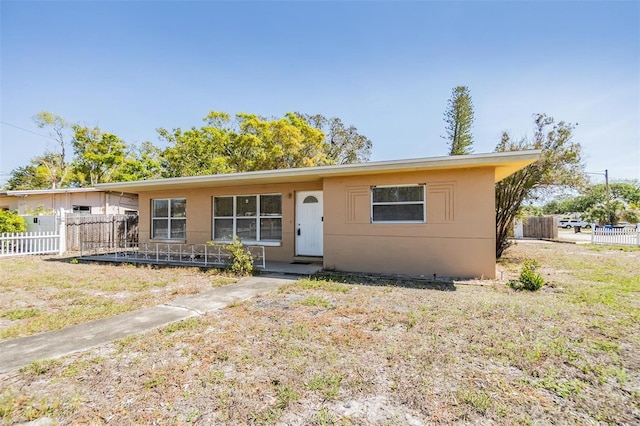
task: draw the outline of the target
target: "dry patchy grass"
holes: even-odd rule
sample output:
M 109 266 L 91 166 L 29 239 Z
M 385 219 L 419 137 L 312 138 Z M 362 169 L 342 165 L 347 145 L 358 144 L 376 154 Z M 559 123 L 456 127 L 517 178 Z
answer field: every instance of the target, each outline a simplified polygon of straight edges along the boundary
M 0 376 L 0 419 L 9 422 L 47 417 L 59 422 L 77 424 L 359 424 L 636 424 L 640 423 L 640 252 L 555 244 L 523 244 L 509 249 L 498 267 L 506 271 L 504 281 L 484 281 L 482 285 L 455 284 L 454 291 L 378 282 L 374 284 L 303 279 L 276 292 L 223 310 L 61 359 L 34 363 L 20 371 Z M 512 291 L 504 283 L 515 276 L 524 258 L 538 259 L 548 286 L 535 293 Z
M 217 271 L 203 271 L 197 268 L 155 268 L 144 266 L 85 263 L 73 263 L 64 258 L 34 256 L 0 260 L 0 339 L 15 338 L 45 331 L 55 330 L 83 322 L 104 318 L 140 308 L 165 303 L 180 295 L 193 294 L 234 281 L 228 277 L 215 275 Z

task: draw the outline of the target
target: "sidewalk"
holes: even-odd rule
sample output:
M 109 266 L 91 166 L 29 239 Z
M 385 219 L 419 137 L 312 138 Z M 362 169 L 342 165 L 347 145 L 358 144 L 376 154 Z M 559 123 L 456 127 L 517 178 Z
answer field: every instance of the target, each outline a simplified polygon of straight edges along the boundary
M 165 304 L 130 312 L 113 317 L 72 326 L 61 330 L 0 342 L 0 373 L 7 372 L 25 366 L 36 360 L 56 358 L 75 352 L 82 351 L 129 335 L 141 333 L 181 320 L 223 308 L 231 303 L 246 300 L 259 295 L 271 292 L 283 285 L 295 281 L 298 277 L 288 276 L 258 276 L 243 278 L 238 282 L 192 296 L 182 297 Z

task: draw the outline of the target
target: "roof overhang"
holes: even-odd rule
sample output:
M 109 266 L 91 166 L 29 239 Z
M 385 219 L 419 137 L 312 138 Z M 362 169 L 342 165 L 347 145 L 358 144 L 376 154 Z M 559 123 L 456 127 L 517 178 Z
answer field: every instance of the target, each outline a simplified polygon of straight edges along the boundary
M 14 190 L 0 191 L 0 196 L 5 196 L 26 197 L 36 195 L 47 195 L 62 194 L 85 193 L 89 193 L 98 192 L 103 193 L 112 191 L 108 189 L 103 189 L 92 187 L 86 188 L 65 188 L 57 189 L 35 190 Z
M 265 184 L 320 181 L 324 178 L 331 177 L 342 177 L 420 171 L 477 168 L 494 168 L 494 181 L 498 182 L 539 159 L 541 150 L 529 150 L 483 154 L 478 154 L 397 160 L 352 164 L 276 170 L 171 178 L 113 183 L 97 184 L 95 189 L 107 191 L 119 191 L 135 193 L 150 191 L 178 189 Z
M 92 187 L 90 188 L 67 188 L 57 189 L 35 190 L 11 190 L 0 192 L 0 195 L 14 196 L 25 197 L 23 196 L 38 195 L 65 194 L 70 193 L 80 193 L 102 191 Z

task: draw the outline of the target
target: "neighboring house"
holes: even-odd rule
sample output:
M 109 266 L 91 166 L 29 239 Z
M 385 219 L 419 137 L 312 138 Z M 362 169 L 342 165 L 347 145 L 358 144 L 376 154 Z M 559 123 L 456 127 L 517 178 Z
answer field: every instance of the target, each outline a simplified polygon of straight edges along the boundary
M 246 244 L 265 246 L 267 261 L 296 262 L 321 261 L 327 270 L 432 276 L 474 278 L 495 277 L 495 183 L 539 159 L 540 151 L 511 152 L 427 158 L 342 165 L 101 184 L 97 185 L 99 190 L 135 193 L 139 195 L 139 243 L 175 243 L 202 244 L 212 240 L 225 243 L 235 234 Z
M 42 213 L 58 212 L 62 208 L 68 214 L 116 214 L 135 213 L 138 209 L 138 199 L 137 194 L 106 191 L 94 188 L 69 188 L 67 189 L 30 190 L 12 190 L 0 192 L 0 209 L 17 211 L 20 215 L 31 215 Z

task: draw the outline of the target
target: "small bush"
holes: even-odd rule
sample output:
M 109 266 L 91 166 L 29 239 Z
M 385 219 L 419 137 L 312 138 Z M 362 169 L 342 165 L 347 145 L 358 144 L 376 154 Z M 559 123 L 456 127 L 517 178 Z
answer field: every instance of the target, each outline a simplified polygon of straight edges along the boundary
M 219 246 L 226 250 L 230 253 L 230 258 L 231 264 L 230 269 L 234 274 L 241 275 L 251 275 L 254 269 L 253 264 L 254 259 L 251 253 L 242 243 L 237 236 L 234 236 L 233 241 L 228 244 L 223 244 L 219 245 L 210 241 L 210 244 L 214 246 Z
M 24 218 L 20 216 L 16 213 L 11 211 L 5 210 L 0 210 L 0 233 L 16 233 L 25 232 L 27 228 Z
M 520 290 L 537 291 L 545 284 L 544 278 L 536 270 L 541 266 L 537 261 L 529 259 L 524 261 L 521 271 L 520 276 L 518 280 L 512 280 L 508 282 L 508 285 L 515 290 Z

